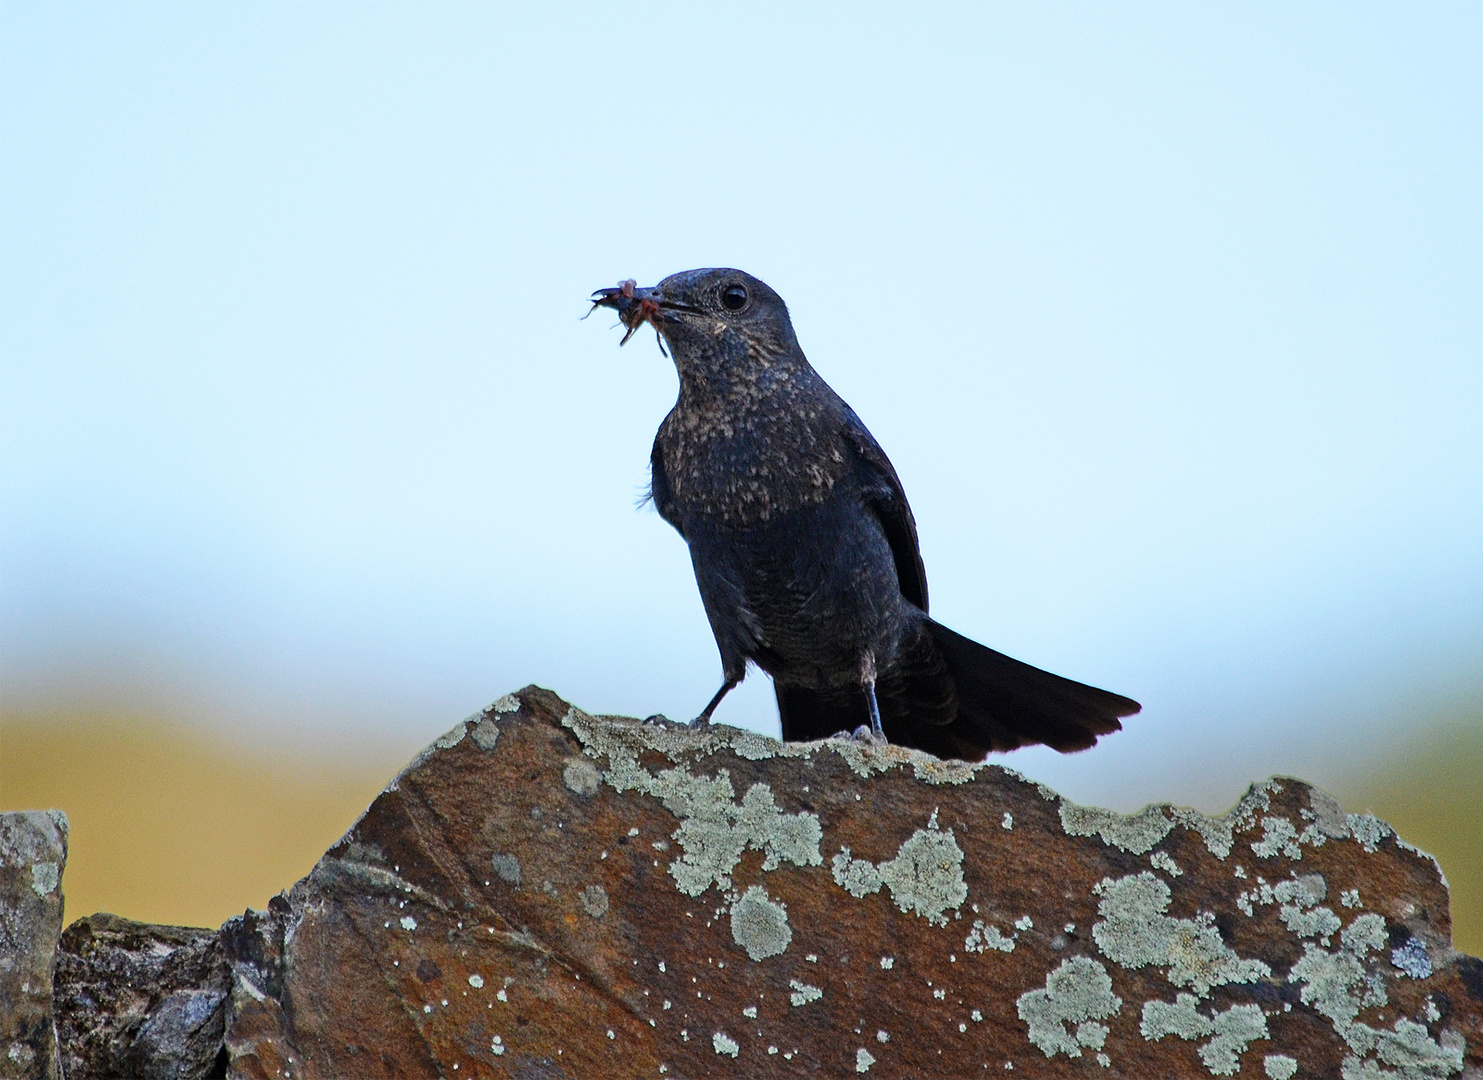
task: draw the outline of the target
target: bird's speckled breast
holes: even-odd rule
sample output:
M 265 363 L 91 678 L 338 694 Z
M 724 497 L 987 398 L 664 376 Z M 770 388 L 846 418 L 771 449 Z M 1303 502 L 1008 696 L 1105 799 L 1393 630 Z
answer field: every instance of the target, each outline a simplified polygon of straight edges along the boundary
M 728 526 L 746 527 L 774 520 L 784 514 L 826 500 L 850 468 L 837 435 L 840 423 L 838 399 L 796 371 L 763 371 L 757 378 L 735 382 L 720 393 L 684 393 L 661 427 L 660 438 L 664 467 L 677 505 L 685 519 L 698 515 Z

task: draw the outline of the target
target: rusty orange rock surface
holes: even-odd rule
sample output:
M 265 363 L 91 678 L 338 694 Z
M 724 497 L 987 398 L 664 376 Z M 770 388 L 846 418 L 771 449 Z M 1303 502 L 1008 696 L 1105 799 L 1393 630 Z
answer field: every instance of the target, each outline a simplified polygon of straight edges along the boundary
M 1059 1076 L 1449 1077 L 1483 1069 L 1483 963 L 1451 950 L 1447 892 L 1436 864 L 1371 816 L 1346 815 L 1330 797 L 1296 780 L 1267 781 L 1222 818 L 1161 806 L 1130 816 L 1078 806 L 1000 766 L 945 763 L 912 751 L 835 742 L 786 745 L 727 726 L 700 732 L 587 715 L 532 687 L 452 729 L 402 773 L 307 878 L 271 906 L 223 928 L 234 974 L 226 1037 L 234 1076 L 353 1077 Z

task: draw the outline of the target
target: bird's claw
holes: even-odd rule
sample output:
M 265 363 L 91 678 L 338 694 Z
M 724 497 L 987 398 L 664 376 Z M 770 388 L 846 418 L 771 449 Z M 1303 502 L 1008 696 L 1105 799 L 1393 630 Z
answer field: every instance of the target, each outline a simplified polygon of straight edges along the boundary
M 888 740 L 882 735 L 876 735 L 869 725 L 862 724 L 852 731 L 847 730 L 838 732 L 831 736 L 831 739 L 847 741 L 873 746 L 883 746 L 888 744 Z
M 644 725 L 661 726 L 669 726 L 672 722 L 663 714 L 654 714 L 645 718 L 642 722 Z
M 702 730 L 711 727 L 711 719 L 709 715 L 705 714 L 701 714 L 689 722 L 687 726 L 694 730 Z

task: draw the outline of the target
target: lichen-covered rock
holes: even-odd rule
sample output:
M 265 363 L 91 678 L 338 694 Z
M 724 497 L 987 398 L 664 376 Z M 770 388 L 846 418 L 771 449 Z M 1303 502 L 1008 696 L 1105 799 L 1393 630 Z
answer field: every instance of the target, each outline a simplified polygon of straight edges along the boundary
M 1347 815 L 1332 799 L 1295 780 L 1260 784 L 1223 818 L 1162 806 L 1128 816 L 1077 806 L 999 766 L 945 763 L 909 750 L 839 742 L 787 745 L 724 726 L 702 732 L 587 715 L 533 687 L 454 727 L 401 774 L 303 882 L 217 931 L 148 926 L 102 914 L 76 922 L 58 939 L 67 822 L 46 812 L 0 816 L 0 1077 L 239 1077 L 969 1075 L 1229 1076 L 1425 1080 L 1483 1077 L 1483 963 L 1451 950 L 1447 889 L 1435 864 L 1370 815 Z
M 60 1077 L 52 1010 L 52 980 L 53 958 L 63 917 L 61 878 L 67 855 L 68 823 L 61 811 L 0 812 L 0 1078 L 22 1080 Z
M 1345 814 L 1332 799 L 1295 780 L 1259 784 L 1224 818 L 1158 806 L 1131 817 L 1077 806 L 999 766 L 945 763 L 909 750 L 834 742 L 788 745 L 724 726 L 701 732 L 586 715 L 533 687 L 450 730 L 401 774 L 302 883 L 221 932 L 233 975 L 225 1037 L 233 1075 L 246 1077 L 988 1075 L 1229 1076 L 1417 1080 L 1483 1073 L 1483 963 L 1451 950 L 1447 891 L 1435 863 L 1370 816 Z
M 63 1071 L 68 1080 L 129 1076 L 145 1080 L 198 1080 L 224 1070 L 225 1005 L 232 981 L 219 931 L 143 924 L 104 913 L 75 921 L 63 932 L 56 957 L 55 1010 Z

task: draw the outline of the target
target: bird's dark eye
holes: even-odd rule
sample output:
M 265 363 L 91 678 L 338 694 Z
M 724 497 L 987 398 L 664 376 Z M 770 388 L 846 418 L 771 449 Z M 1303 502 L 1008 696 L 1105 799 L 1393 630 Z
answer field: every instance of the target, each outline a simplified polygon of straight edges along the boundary
M 739 284 L 732 284 L 725 287 L 722 291 L 720 297 L 722 305 L 729 311 L 739 311 L 747 304 L 748 294 L 746 288 Z

